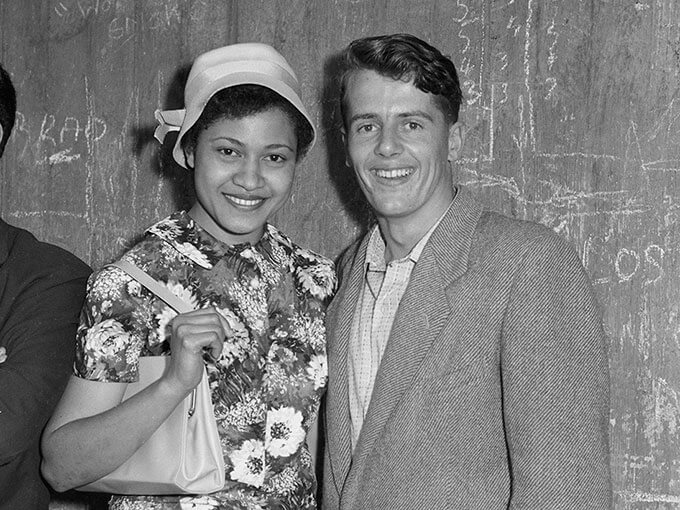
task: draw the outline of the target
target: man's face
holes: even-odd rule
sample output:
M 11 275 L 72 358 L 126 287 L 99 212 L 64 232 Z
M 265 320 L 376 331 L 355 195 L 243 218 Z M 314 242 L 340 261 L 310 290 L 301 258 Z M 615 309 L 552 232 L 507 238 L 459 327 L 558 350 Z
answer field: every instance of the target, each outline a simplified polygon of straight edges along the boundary
M 345 130 L 344 137 L 349 160 L 356 173 L 361 187 L 379 219 L 395 222 L 428 226 L 435 222 L 447 208 L 453 197 L 453 180 L 449 161 L 456 159 L 461 146 L 460 130 L 457 125 L 449 126 L 442 111 L 436 105 L 431 94 L 420 91 L 412 83 L 389 78 L 368 70 L 360 70 L 349 77 L 345 93 Z

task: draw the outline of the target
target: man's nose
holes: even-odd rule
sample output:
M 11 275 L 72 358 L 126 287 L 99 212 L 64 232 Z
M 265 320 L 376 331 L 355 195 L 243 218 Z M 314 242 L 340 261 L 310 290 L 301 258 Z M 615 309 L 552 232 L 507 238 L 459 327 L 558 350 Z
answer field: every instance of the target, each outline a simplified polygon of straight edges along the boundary
M 399 154 L 402 150 L 401 141 L 399 135 L 394 128 L 388 128 L 386 127 L 381 130 L 375 152 L 382 157 L 391 157 Z

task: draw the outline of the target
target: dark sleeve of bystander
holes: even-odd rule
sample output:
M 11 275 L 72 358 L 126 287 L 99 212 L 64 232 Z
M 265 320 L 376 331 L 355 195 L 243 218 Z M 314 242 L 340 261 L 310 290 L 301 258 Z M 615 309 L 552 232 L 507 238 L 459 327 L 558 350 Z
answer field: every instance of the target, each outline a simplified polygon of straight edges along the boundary
M 29 232 L 9 226 L 0 219 L 0 508 L 47 508 L 49 493 L 39 474 L 39 441 L 41 432 L 59 400 L 72 370 L 75 337 L 80 309 L 83 302 L 90 268 L 76 257 L 58 247 L 37 241 Z

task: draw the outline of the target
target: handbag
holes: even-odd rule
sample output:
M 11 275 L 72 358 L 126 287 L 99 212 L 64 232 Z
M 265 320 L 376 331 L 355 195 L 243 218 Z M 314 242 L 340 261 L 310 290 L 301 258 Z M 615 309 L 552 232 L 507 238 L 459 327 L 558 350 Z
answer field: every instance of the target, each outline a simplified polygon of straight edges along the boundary
M 172 413 L 137 451 L 127 460 L 112 472 L 93 482 L 78 488 L 78 490 L 122 494 L 147 495 L 182 494 L 205 494 L 222 490 L 225 479 L 225 465 L 211 398 L 207 375 L 204 371 L 200 384 L 175 409 Z M 123 270 L 165 302 L 179 313 L 190 312 L 193 308 L 135 265 L 125 260 L 121 260 L 109 265 Z M 170 356 L 141 356 L 139 360 L 139 382 L 128 384 L 123 400 L 127 399 L 160 378 L 169 365 Z

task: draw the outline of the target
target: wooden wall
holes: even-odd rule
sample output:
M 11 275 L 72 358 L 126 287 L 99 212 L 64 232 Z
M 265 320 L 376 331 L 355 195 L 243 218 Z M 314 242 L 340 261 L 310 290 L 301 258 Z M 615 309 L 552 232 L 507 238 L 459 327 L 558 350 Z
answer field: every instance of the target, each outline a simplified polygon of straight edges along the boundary
M 616 509 L 629 510 L 680 508 L 680 233 L 680 4 L 674 0 L 275 0 L 2 0 L 0 7 L 0 60 L 12 74 L 19 92 L 18 123 L 0 167 L 0 213 L 9 222 L 32 230 L 38 237 L 66 247 L 96 267 L 120 254 L 150 223 L 187 203 L 186 174 L 170 163 L 151 138 L 154 108 L 181 107 L 181 78 L 196 54 L 232 42 L 263 41 L 280 49 L 303 79 L 303 96 L 322 130 L 318 144 L 300 167 L 293 197 L 275 222 L 299 242 L 332 257 L 364 230 L 366 208 L 348 177 L 335 126 L 331 57 L 353 38 L 403 30 L 422 37 L 449 54 L 458 66 L 467 103 L 463 112 L 465 150 L 456 167 L 458 180 L 474 189 L 489 208 L 545 224 L 573 242 L 581 254 L 602 304 L 609 339 L 612 380 L 611 443 Z M 54 508 L 94 508 L 90 501 L 70 494 L 54 502 Z

